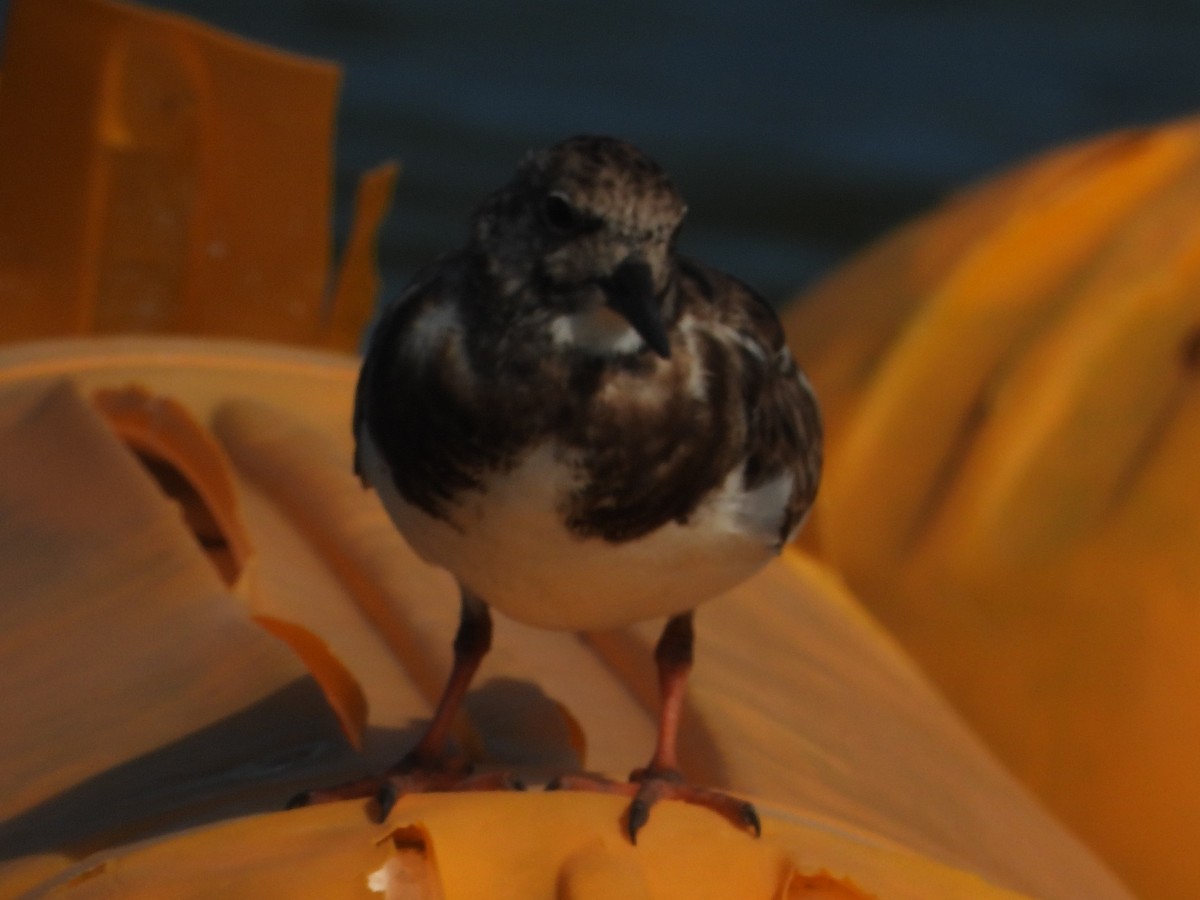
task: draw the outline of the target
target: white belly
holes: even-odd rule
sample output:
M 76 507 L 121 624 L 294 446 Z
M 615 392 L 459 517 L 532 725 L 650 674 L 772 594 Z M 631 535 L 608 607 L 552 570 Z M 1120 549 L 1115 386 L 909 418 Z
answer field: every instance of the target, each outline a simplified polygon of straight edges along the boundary
M 364 475 L 375 488 L 400 531 L 422 557 L 449 570 L 465 588 L 510 617 L 537 626 L 567 630 L 607 628 L 688 610 L 736 585 L 759 569 L 773 554 L 772 541 L 760 529 L 742 527 L 744 519 L 731 514 L 731 497 L 718 495 L 695 514 L 687 525 L 669 524 L 640 539 L 622 543 L 574 536 L 562 523 L 558 510 L 569 485 L 570 469 L 556 460 L 549 446 L 534 451 L 519 466 L 490 484 L 486 493 L 468 491 L 451 511 L 453 526 L 405 502 L 396 491 L 389 471 L 365 430 L 359 436 Z

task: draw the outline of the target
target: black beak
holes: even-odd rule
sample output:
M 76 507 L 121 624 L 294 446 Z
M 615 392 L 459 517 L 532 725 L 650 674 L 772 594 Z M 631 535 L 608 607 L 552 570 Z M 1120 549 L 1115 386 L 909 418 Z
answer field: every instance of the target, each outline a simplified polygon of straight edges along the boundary
M 602 280 L 600 284 L 605 293 L 609 306 L 626 320 L 656 354 L 665 359 L 670 357 L 670 344 L 656 296 L 649 266 L 643 260 L 629 259 L 622 263 L 609 278 Z

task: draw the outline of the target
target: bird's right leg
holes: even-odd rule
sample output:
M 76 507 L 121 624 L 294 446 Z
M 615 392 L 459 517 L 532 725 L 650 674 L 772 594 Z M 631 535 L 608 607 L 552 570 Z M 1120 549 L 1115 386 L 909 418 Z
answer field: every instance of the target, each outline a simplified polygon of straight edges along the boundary
M 501 788 L 513 786 L 505 774 L 470 776 L 470 764 L 465 759 L 447 756 L 446 745 L 458 709 L 492 641 L 492 620 L 486 603 L 463 589 L 460 622 L 454 642 L 453 666 L 430 723 L 414 748 L 395 765 L 380 776 L 372 776 L 326 789 L 308 791 L 295 796 L 288 808 L 324 802 L 374 796 L 379 806 L 377 817 L 380 822 L 386 817 L 398 798 L 406 793 L 457 790 Z
M 446 745 L 454 720 L 470 685 L 483 659 L 491 647 L 493 627 L 489 609 L 485 603 L 464 589 L 462 593 L 460 621 L 453 645 L 454 656 L 452 669 L 429 725 L 415 747 L 405 756 L 398 766 L 421 767 L 436 767 L 444 762 Z

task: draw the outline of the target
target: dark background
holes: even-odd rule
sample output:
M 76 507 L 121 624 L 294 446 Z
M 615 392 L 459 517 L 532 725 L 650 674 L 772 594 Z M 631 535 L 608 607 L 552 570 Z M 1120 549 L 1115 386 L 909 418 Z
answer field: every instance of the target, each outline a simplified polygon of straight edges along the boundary
M 338 61 L 345 70 L 337 149 L 339 238 L 358 173 L 386 158 L 398 158 L 405 166 L 380 253 L 390 293 L 398 289 L 419 264 L 462 239 L 466 215 L 482 195 L 505 180 L 525 150 L 583 130 L 619 134 L 644 147 L 671 171 L 692 208 L 682 241 L 685 250 L 742 276 L 778 303 L 889 226 L 930 206 L 954 188 L 1042 149 L 1105 130 L 1200 111 L 1200 1 L 1119 0 L 801 0 L 695 0 L 558 0 L 156 0 L 148 5 L 189 13 L 214 25 L 279 47 Z

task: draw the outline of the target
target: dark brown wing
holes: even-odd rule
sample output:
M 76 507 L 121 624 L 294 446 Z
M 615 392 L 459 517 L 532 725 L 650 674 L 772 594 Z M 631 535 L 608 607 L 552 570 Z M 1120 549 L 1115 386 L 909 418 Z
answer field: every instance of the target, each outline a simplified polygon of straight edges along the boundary
M 396 488 L 405 499 L 433 515 L 439 515 L 447 501 L 463 488 L 477 487 L 477 427 L 467 401 L 456 391 L 437 351 L 415 356 L 406 346 L 405 339 L 418 318 L 436 304 L 451 302 L 461 288 L 462 267 L 457 259 L 449 256 L 417 278 L 401 298 L 382 315 L 369 340 L 356 391 L 353 426 L 356 441 L 355 470 L 362 477 L 360 436 L 365 428 L 388 463 Z
M 681 260 L 681 276 L 695 286 L 690 296 L 703 298 L 710 306 L 713 319 L 738 335 L 738 387 L 746 424 L 744 484 L 749 491 L 790 470 L 794 478 L 792 491 L 780 527 L 780 543 L 790 538 L 815 499 L 822 468 L 822 428 L 818 405 L 811 386 L 791 355 L 781 323 L 770 305 L 750 287 L 730 276 L 690 260 Z
M 786 347 L 782 329 L 771 308 L 746 286 L 720 272 L 683 258 L 679 262 L 672 324 L 677 333 L 669 363 L 657 363 L 650 353 L 596 364 L 591 383 L 579 378 L 575 386 L 579 404 L 558 435 L 564 445 L 578 451 L 586 477 L 570 498 L 566 523 L 576 534 L 618 542 L 633 540 L 671 521 L 686 523 L 739 464 L 747 492 L 791 475 L 791 493 L 786 498 L 768 489 L 744 525 L 781 544 L 791 534 L 812 501 L 820 471 L 820 424 L 811 390 L 797 370 Z M 609 379 L 645 371 L 646 378 L 658 378 L 661 391 L 664 364 L 674 379 L 667 398 L 650 405 L 604 390 Z

